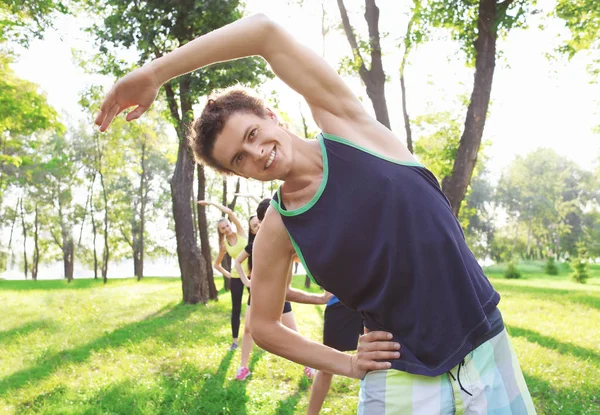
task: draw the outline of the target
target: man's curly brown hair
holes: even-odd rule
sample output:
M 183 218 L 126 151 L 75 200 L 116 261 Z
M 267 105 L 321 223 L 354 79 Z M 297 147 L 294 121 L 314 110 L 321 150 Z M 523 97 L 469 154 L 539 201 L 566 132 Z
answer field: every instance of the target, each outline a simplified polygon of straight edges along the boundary
M 266 117 L 266 109 L 264 101 L 247 90 L 240 87 L 233 87 L 223 91 L 217 95 L 211 96 L 204 108 L 199 118 L 194 121 L 188 137 L 189 144 L 197 161 L 213 168 L 223 174 L 234 174 L 231 170 L 223 166 L 215 159 L 213 154 L 216 138 L 223 130 L 228 119 L 235 113 L 247 113 L 254 114 L 260 117 Z

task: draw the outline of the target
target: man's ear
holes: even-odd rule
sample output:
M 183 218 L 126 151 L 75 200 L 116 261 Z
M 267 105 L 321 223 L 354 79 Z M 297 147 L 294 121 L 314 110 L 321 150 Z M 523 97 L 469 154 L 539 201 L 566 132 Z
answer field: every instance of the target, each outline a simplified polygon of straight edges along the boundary
M 278 124 L 279 124 L 278 116 L 277 115 L 274 111 L 267 107 L 266 109 L 267 115 L 267 116 Z

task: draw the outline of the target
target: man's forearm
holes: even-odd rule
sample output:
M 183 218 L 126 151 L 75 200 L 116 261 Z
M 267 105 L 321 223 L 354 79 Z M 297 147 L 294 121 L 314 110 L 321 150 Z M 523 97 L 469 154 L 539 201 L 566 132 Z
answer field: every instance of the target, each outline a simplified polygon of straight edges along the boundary
M 300 290 L 288 287 L 286 294 L 286 300 L 293 302 L 307 304 L 326 304 L 327 302 L 322 294 L 316 294 L 310 293 Z
M 309 340 L 298 333 L 284 326 L 279 322 L 265 325 L 258 317 L 255 325 L 254 319 L 251 326 L 252 335 L 257 345 L 265 350 L 300 364 L 330 373 L 350 377 L 359 378 L 352 370 L 351 356 L 344 353 L 315 342 Z
M 260 14 L 248 18 L 242 19 L 200 37 L 165 56 L 155 60 L 151 64 L 155 74 L 161 83 L 173 78 L 211 64 L 254 55 L 261 55 L 263 45 L 269 34 L 270 20 L 265 16 Z

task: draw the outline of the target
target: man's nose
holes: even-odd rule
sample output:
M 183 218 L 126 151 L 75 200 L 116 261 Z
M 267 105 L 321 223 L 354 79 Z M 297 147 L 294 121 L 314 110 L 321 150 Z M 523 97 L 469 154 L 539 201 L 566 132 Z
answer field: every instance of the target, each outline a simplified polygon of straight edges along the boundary
M 266 150 L 264 146 L 263 145 L 255 144 L 254 148 L 252 149 L 251 154 L 253 154 L 254 158 L 254 159 L 258 160 L 264 157 Z

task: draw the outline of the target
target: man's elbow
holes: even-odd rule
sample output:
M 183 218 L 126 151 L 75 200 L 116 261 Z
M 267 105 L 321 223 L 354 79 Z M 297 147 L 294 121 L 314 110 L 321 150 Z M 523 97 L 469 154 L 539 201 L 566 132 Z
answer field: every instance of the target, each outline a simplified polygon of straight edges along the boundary
M 255 20 L 256 24 L 260 24 L 262 28 L 263 27 L 269 29 L 275 27 L 275 22 L 265 14 L 263 13 L 257 13 L 251 16 L 251 18 Z
M 272 324 L 265 321 L 261 321 L 253 318 L 250 328 L 251 334 L 254 341 L 258 346 L 264 350 L 271 352 L 272 350 L 272 343 L 270 340 L 271 335 L 273 331 L 272 328 Z
M 285 30 L 277 23 L 266 15 L 261 13 L 259 13 L 252 16 L 253 19 L 256 19 L 256 24 L 258 24 L 260 28 L 260 36 L 263 38 L 261 54 L 264 58 L 268 60 L 271 54 L 276 51 L 281 50 L 282 46 L 281 39 L 285 32 Z

